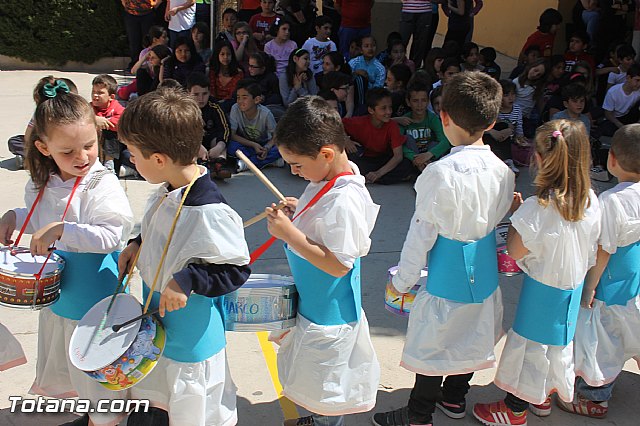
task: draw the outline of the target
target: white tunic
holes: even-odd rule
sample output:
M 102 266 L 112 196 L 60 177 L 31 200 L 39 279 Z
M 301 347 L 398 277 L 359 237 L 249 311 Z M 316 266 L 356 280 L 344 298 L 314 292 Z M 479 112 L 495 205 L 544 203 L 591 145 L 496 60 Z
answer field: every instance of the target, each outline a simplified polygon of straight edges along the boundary
M 575 364 L 576 374 L 582 377 L 591 386 L 600 386 L 613 381 L 621 371 L 626 360 L 640 357 L 640 296 L 628 301 L 626 305 L 608 305 L 594 298 L 593 309 L 580 309 L 578 325 L 574 342 Z M 599 199 L 602 212 L 602 228 L 599 243 L 606 252 L 614 255 L 618 249 L 640 241 L 640 183 L 623 182 L 600 195 Z
M 508 211 L 512 202 L 515 183 L 514 175 L 503 162 L 493 154 L 488 146 L 461 146 L 453 148 L 451 154 L 428 166 L 419 177 L 415 185 L 416 193 L 416 209 L 402 250 L 398 272 L 392 282 L 399 292 L 407 292 L 418 280 L 421 271 L 427 263 L 427 254 L 432 248 L 438 236 L 460 241 L 474 241 L 483 238 L 494 229 Z M 412 307 L 401 365 L 412 372 L 436 376 L 466 373 L 495 366 L 494 346 L 503 333 L 501 324 L 503 311 L 500 288 L 482 303 L 476 304 L 459 303 L 432 295 L 420 289 Z
M 108 253 L 122 249 L 130 233 L 133 223 L 133 215 L 127 197 L 116 176 L 96 161 L 78 187 L 65 218 L 63 236 L 55 244 L 57 249 L 71 252 Z M 92 400 L 126 398 L 127 392 L 115 392 L 108 390 L 86 374 L 73 366 L 68 359 L 68 348 L 70 339 L 77 322 L 57 315 L 48 308 L 43 308 L 39 314 L 38 351 L 35 380 L 29 393 L 61 398 L 78 396 Z M 33 233 L 49 223 L 60 221 L 76 179 L 64 181 L 57 175 L 52 174 L 26 229 L 26 233 Z M 91 419 L 97 425 L 112 425 L 120 422 L 121 415 L 101 413 L 91 413 Z M 25 188 L 25 204 L 31 207 L 38 193 L 30 180 Z M 17 230 L 21 227 L 28 213 L 28 208 L 15 209 L 17 220 Z
M 149 399 L 152 405 L 168 411 L 171 425 L 202 426 L 206 425 L 227 426 L 235 425 L 237 421 L 236 400 L 236 389 L 229 372 L 225 350 L 221 351 L 200 362 L 179 362 L 162 356 L 156 366 L 147 377 L 131 389 L 131 398 Z M 158 281 L 155 291 L 161 293 L 175 274 L 191 263 L 210 263 L 244 265 L 249 264 L 249 253 L 240 216 L 229 206 L 223 203 L 213 203 L 196 206 L 183 205 Z M 166 183 L 150 197 L 141 227 L 143 242 L 138 264 L 141 276 L 147 286 L 151 287 L 174 217 L 182 197 L 185 186 L 169 191 Z M 201 176 L 197 179 L 211 179 L 204 168 L 200 167 Z
M 367 320 L 363 310 L 360 321 L 347 324 L 326 326 L 313 323 L 299 314 L 296 326 L 283 338 L 278 354 L 279 379 L 283 387 L 283 394 L 297 404 L 316 414 L 334 416 L 369 411 L 374 407 L 380 375 L 380 367 L 370 338 Z M 372 200 L 357 167 L 351 163 L 355 175 L 349 175 L 338 178 L 333 188 L 297 219 L 294 223 L 309 239 L 328 248 L 344 266 L 351 268 L 356 259 L 366 255 L 370 247 L 370 234 L 375 224 L 379 208 Z M 297 203 L 301 210 L 327 182 L 309 184 Z
M 22 347 L 19 342 L 4 325 L 0 323 L 0 342 L 3 342 L 0 345 L 0 371 L 8 370 L 10 368 L 26 363 L 27 361 L 24 353 Z
M 591 189 L 589 193 L 590 206 L 586 209 L 582 220 L 575 222 L 565 221 L 553 205 L 542 207 L 535 196 L 529 197 L 511 218 L 512 225 L 522 237 L 523 244 L 530 251 L 517 262 L 521 269 L 532 278 L 547 285 L 564 290 L 576 289 L 581 285 L 589 268 L 595 264 L 598 236 L 600 232 L 600 213 L 599 202 Z M 528 339 L 509 329 L 494 382 L 499 387 L 530 403 L 541 404 L 553 390 L 557 391 L 560 398 L 568 402 L 573 401 L 574 383 L 573 341 L 565 346 L 545 345 Z

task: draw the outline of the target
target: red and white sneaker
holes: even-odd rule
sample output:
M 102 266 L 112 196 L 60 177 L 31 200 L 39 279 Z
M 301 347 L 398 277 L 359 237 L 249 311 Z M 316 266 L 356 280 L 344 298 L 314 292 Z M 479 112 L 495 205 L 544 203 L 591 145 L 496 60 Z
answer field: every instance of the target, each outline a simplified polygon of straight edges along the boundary
M 602 418 L 606 417 L 608 410 L 608 402 L 605 401 L 598 403 L 588 400 L 578 395 L 576 395 L 571 403 L 565 402 L 558 398 L 556 402 L 559 408 L 567 412 L 594 418 Z
M 474 406 L 473 411 L 474 417 L 487 426 L 527 426 L 527 415 L 526 411 L 519 413 L 515 413 L 507 407 L 503 400 L 491 403 L 479 403 Z
M 530 411 L 535 415 L 539 417 L 545 417 L 550 415 L 551 413 L 551 399 L 552 398 L 548 397 L 547 398 L 542 404 L 530 404 L 529 407 L 529 411 Z

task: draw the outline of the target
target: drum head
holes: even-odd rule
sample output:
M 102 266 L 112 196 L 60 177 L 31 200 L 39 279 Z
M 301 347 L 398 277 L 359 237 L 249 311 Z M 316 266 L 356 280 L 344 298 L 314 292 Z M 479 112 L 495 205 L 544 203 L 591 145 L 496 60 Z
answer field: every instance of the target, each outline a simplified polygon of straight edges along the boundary
M 428 275 L 428 271 L 427 267 L 426 267 L 421 270 L 420 274 L 420 278 L 416 284 L 416 286 L 420 286 L 426 284 L 426 280 Z M 398 266 L 393 266 L 388 269 L 389 279 L 397 274 Z
M 22 275 L 32 277 L 38 272 L 46 260 L 46 256 L 32 256 L 27 248 L 16 248 L 16 254 L 11 254 L 11 249 L 7 247 L 0 248 L 0 271 L 10 275 Z M 64 262 L 59 256 L 54 253 L 46 264 L 43 271 L 43 277 L 54 273 L 63 268 Z
M 498 247 L 504 245 L 506 246 L 507 240 L 508 229 L 510 225 L 510 223 L 506 222 L 505 222 L 498 224 L 496 227 L 496 244 Z
M 109 304 L 111 300 L 111 296 L 104 299 L 91 308 L 79 322 L 72 335 L 69 347 L 69 356 L 73 365 L 84 371 L 95 371 L 108 365 L 124 354 L 135 339 L 140 328 L 142 320 L 137 321 L 122 328 L 116 333 L 111 329 L 113 325 L 120 324 L 142 314 L 142 307 L 134 296 L 127 294 L 118 294 L 115 300 L 103 327 L 101 327 Z
M 294 285 L 294 281 L 292 277 L 272 274 L 251 274 L 249 278 L 246 282 L 242 287 L 245 288 L 270 288 L 287 286 Z

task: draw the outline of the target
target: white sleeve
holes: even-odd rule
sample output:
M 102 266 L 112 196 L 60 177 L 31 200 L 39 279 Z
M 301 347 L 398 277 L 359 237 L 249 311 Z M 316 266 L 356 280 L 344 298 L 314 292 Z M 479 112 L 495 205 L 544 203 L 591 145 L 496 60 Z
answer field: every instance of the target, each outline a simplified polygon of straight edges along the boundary
M 540 232 L 540 221 L 539 214 L 542 207 L 538 204 L 538 200 L 536 196 L 530 196 L 518 209 L 511 217 L 511 224 L 520 235 L 524 246 L 532 253 L 541 253 L 543 246 L 543 241 L 540 239 L 544 234 Z
M 611 112 L 615 111 L 615 100 L 612 91 L 616 86 L 612 86 L 607 92 L 602 106 L 604 110 Z
M 128 239 L 133 223 L 133 214 L 126 195 L 115 175 L 110 174 L 103 177 L 98 185 L 86 194 L 80 194 L 86 197 L 81 208 L 81 223 L 65 221 L 63 234 L 60 240 L 66 247 L 71 247 L 80 252 L 107 253 L 120 249 L 124 240 Z
M 608 194 L 603 194 L 599 199 L 602 214 L 601 219 L 601 231 L 598 243 L 602 246 L 603 250 L 611 254 L 615 254 L 618 248 L 619 236 L 622 231 L 621 226 L 627 219 L 615 196 Z

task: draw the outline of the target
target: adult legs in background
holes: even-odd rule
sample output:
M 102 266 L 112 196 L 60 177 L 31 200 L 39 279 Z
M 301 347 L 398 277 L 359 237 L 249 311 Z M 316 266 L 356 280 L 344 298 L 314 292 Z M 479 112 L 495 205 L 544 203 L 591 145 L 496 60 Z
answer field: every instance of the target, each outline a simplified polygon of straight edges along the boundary
M 142 49 L 142 39 L 148 32 L 153 23 L 154 17 L 153 13 L 149 13 L 145 15 L 132 15 L 128 13 L 124 13 L 124 22 L 129 44 L 130 60 L 129 68 L 137 62 L 140 52 Z

